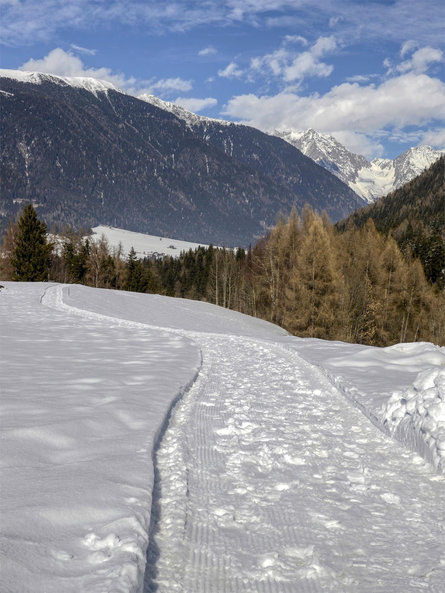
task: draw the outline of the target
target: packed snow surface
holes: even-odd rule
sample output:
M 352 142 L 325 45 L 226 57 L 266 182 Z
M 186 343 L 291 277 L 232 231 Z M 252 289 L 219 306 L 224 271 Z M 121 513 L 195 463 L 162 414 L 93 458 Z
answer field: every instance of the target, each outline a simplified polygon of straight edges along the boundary
M 84 592 L 253 593 L 316 592 L 392 593 L 412 591 L 443 592 L 445 584 L 444 531 L 443 418 L 445 350 L 429 344 L 402 344 L 383 349 L 291 337 L 277 326 L 205 303 L 74 286 L 6 283 L 0 294 L 2 341 L 1 377 L 2 451 L 1 482 L 2 553 L 1 592 Z
M 103 235 L 111 247 L 117 249 L 120 245 L 124 256 L 128 255 L 132 247 L 135 251 L 137 257 L 141 258 L 153 256 L 162 256 L 167 255 L 178 258 L 182 251 L 196 250 L 201 244 L 163 237 L 149 235 L 108 226 L 100 225 L 93 228 L 93 240 L 100 240 Z M 201 246 L 207 247 L 206 244 Z

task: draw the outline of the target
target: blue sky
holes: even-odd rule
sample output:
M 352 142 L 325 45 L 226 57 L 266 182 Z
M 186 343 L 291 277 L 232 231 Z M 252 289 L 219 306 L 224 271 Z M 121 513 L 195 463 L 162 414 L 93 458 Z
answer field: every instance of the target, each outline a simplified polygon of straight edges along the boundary
M 64 76 L 90 76 L 108 80 L 127 92 L 136 95 L 148 92 L 204 115 L 249 123 L 264 130 L 313 128 L 333 135 L 350 149 L 370 157 L 381 156 L 393 158 L 411 146 L 429 144 L 437 148 L 445 148 L 445 2 L 441 0 L 380 0 L 372 2 L 349 0 L 148 0 L 0 0 L 0 67 L 42 71 Z

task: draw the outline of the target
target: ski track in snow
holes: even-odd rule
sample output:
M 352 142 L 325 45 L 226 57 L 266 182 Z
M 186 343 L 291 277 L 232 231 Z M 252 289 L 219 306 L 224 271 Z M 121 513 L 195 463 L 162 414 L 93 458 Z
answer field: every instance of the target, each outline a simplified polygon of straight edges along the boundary
M 144 589 L 144 593 L 314 593 L 327 591 L 338 593 L 394 593 L 412 591 L 443 593 L 445 587 L 444 490 L 445 478 L 435 474 L 427 463 L 383 434 L 331 384 L 320 369 L 271 341 L 248 337 L 162 328 L 163 332 L 190 338 L 201 349 L 202 365 L 193 386 L 178 400 L 156 454 L 154 494 Z M 43 300 L 45 305 L 88 319 L 136 329 L 153 329 L 154 325 L 113 317 L 70 304 L 76 299 L 65 302 L 69 287 L 50 287 Z M 84 543 L 99 555 L 120 544 L 93 535 Z M 142 591 L 139 578 L 128 591 Z M 141 535 L 138 540 L 142 550 L 147 538 Z
M 160 557 L 146 571 L 145 592 L 217 593 L 346 592 L 393 593 L 414 590 L 444 591 L 445 569 L 443 557 L 444 478 L 433 476 L 423 460 L 400 447 L 374 427 L 357 409 L 345 407 L 344 397 L 310 364 L 269 344 L 238 338 L 200 337 L 204 363 L 198 381 L 177 407 L 157 456 L 161 484 L 160 519 L 152 546 Z

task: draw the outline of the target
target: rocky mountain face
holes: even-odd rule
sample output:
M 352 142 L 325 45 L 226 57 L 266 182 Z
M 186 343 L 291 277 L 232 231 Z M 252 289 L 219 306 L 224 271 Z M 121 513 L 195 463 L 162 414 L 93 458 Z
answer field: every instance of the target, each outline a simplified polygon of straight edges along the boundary
M 354 204 L 353 210 L 365 204 L 352 191 L 344 192 L 344 186 L 333 183 L 331 174 L 326 175 L 326 169 L 314 171 L 312 158 L 304 158 L 300 151 L 296 151 L 289 144 L 249 126 L 205 117 L 191 113 L 177 105 L 163 101 L 151 95 L 143 95 L 138 97 L 174 114 L 185 122 L 190 129 L 207 143 L 222 151 L 236 161 L 245 165 L 261 174 L 265 173 L 288 192 L 295 195 L 305 195 L 305 201 L 319 211 L 325 210 L 333 220 L 337 220 L 340 212 Z
M 429 146 L 422 146 L 411 148 L 393 160 L 377 158 L 369 162 L 364 156 L 355 154 L 348 150 L 334 138 L 310 129 L 304 132 L 297 132 L 292 130 L 282 131 L 274 131 L 273 135 L 282 138 L 300 150 L 307 156 L 331 172 L 351 187 L 360 196 L 370 203 L 400 187 L 421 173 L 435 162 L 445 151 L 438 151 Z
M 3 223 L 14 217 L 24 203 L 31 201 L 37 206 L 39 214 L 47 223 L 67 223 L 77 226 L 104 224 L 157 235 L 170 236 L 180 239 L 228 245 L 247 245 L 273 224 L 279 211 L 288 214 L 294 205 L 300 210 L 307 202 L 316 210 L 326 209 L 333 220 L 338 220 L 363 204 L 362 200 L 340 181 L 286 142 L 247 127 L 221 123 L 204 126 L 198 115 L 196 129 L 190 122 L 159 104 L 127 95 L 110 85 L 93 79 L 65 78 L 35 73 L 0 71 L 0 88 L 2 137 L 0 170 L 2 187 L 0 207 Z

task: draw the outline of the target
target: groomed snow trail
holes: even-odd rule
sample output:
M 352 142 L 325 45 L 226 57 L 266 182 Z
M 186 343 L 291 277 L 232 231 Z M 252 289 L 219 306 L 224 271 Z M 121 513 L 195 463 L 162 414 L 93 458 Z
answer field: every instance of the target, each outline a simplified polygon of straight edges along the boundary
M 382 433 L 334 387 L 319 369 L 278 345 L 282 338 L 260 322 L 208 306 L 151 298 L 152 308 L 138 296 L 75 287 L 50 292 L 55 307 L 91 320 L 112 323 L 113 328 L 177 333 L 193 347 L 200 346 L 202 363 L 195 383 L 177 404 L 155 460 L 155 485 L 144 593 L 313 593 L 328 591 L 338 593 L 392 593 L 418 591 L 441 593 L 445 590 L 444 525 L 445 477 L 436 474 L 429 464 Z M 198 333 L 194 328 L 221 330 L 228 326 L 234 335 Z
M 380 432 L 361 412 L 352 407 L 320 371 L 297 356 L 260 340 L 194 333 L 192 338 L 201 344 L 203 364 L 198 380 L 177 406 L 157 455 L 160 486 L 155 534 L 149 549 L 145 593 L 273 593 L 304 592 L 405 593 L 409 591 L 445 591 L 445 544 L 443 528 L 445 504 L 444 477 L 435 475 L 427 463 Z

